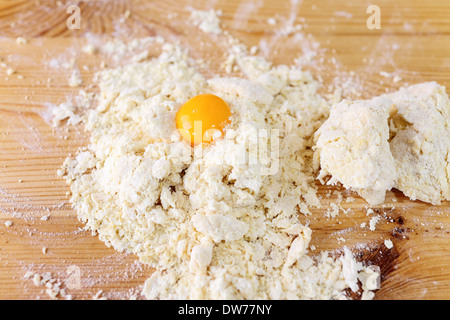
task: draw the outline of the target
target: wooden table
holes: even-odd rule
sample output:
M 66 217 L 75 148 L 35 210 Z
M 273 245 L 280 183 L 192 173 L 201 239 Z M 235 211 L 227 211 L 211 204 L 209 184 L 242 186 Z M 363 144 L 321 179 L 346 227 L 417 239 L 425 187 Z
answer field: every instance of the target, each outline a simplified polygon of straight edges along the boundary
M 47 104 L 58 104 L 75 97 L 80 89 L 68 86 L 71 68 L 75 67 L 80 70 L 83 81 L 81 88 L 94 89 L 91 79 L 103 61 L 109 66 L 115 66 L 114 57 L 86 54 L 82 49 L 85 44 L 95 42 L 98 46 L 114 37 L 126 40 L 141 37 L 160 35 L 190 49 L 190 56 L 203 59 L 209 64 L 202 72 L 209 74 L 220 72 L 227 46 L 221 37 L 203 34 L 189 23 L 189 8 L 222 10 L 222 28 L 249 46 L 259 45 L 261 54 L 276 63 L 292 64 L 297 57 L 300 65 L 322 80 L 325 91 L 330 91 L 335 84 L 345 87 L 345 95 L 366 98 L 410 84 L 433 80 L 450 88 L 450 2 L 445 0 L 428 0 L 376 1 L 381 10 L 381 29 L 368 29 L 366 22 L 370 15 L 366 11 L 371 2 L 358 0 L 239 1 L 235 0 L 204 1 L 172 0 L 138 1 L 14 1 L 0 0 L 0 212 L 0 299 L 48 299 L 43 289 L 23 277 L 29 271 L 40 273 L 50 272 L 67 287 L 75 274 L 79 280 L 78 285 L 66 289 L 76 299 L 89 299 L 103 289 L 102 296 L 112 299 L 127 299 L 139 293 L 142 285 L 153 270 L 136 262 L 136 257 L 117 252 L 107 247 L 89 232 L 84 231 L 68 201 L 68 186 L 55 174 L 67 155 L 75 153 L 79 147 L 87 145 L 88 137 L 81 126 L 53 128 L 49 122 Z M 388 192 L 385 205 L 375 208 L 375 213 L 367 216 L 367 204 L 356 196 L 354 202 L 342 202 L 342 206 L 351 210 L 334 218 L 325 217 L 326 206 L 301 219 L 314 230 L 312 243 L 318 250 L 332 250 L 347 246 L 362 253 L 360 259 L 380 264 L 382 273 L 382 288 L 376 292 L 376 299 L 450 299 L 450 267 L 449 202 L 434 206 L 408 200 L 398 191 Z M 81 29 L 69 30 L 66 23 L 68 18 L 67 7 L 75 2 L 81 10 Z M 319 186 L 324 205 L 338 201 L 338 191 L 348 196 L 342 189 Z M 374 216 L 381 216 L 375 231 L 368 230 L 369 220 Z M 286 35 L 286 27 L 301 25 L 302 31 Z M 395 246 L 389 250 L 383 244 L 389 238 Z M 7 220 L 14 224 L 6 227 Z

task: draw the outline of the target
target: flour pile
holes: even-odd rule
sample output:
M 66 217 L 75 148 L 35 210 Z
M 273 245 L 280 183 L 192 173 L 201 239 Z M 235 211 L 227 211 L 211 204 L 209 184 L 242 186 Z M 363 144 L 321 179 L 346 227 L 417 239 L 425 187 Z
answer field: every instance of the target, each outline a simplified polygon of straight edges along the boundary
M 71 201 L 80 219 L 108 245 L 118 250 L 136 254 L 140 260 L 156 269 L 144 286 L 143 294 L 149 299 L 347 299 L 346 290 L 362 291 L 362 299 L 371 299 L 374 295 L 372 291 L 378 288 L 379 272 L 358 262 L 346 247 L 341 258 L 335 258 L 325 251 L 312 258 L 308 253 L 313 230 L 299 222 L 299 213 L 309 215 L 309 207 L 321 207 L 316 193 L 314 159 L 314 134 L 329 115 L 330 103 L 317 93 L 319 84 L 309 73 L 284 65 L 274 66 L 263 58 L 248 54 L 247 48 L 230 37 L 231 53 L 225 64 L 226 69 L 240 70 L 244 77 L 220 77 L 207 79 L 198 72 L 192 59 L 178 46 L 164 42 L 160 56 L 148 61 L 132 63 L 116 69 L 106 69 L 98 74 L 99 95 L 97 107 L 80 118 L 91 136 L 90 145 L 66 160 L 60 172 L 70 185 L 72 193 Z M 202 93 L 212 93 L 226 101 L 232 112 L 231 121 L 222 137 L 208 146 L 193 148 L 183 141 L 175 126 L 175 113 L 189 99 Z M 219 20 L 213 12 L 193 12 L 191 18 L 209 16 L 196 25 L 205 32 L 220 34 Z M 58 121 L 65 117 L 59 114 Z
M 164 44 L 162 54 L 155 59 L 101 72 L 99 78 L 100 93 L 98 106 L 83 117 L 83 122 L 91 135 L 90 146 L 65 161 L 63 173 L 72 190 L 72 202 L 80 219 L 106 243 L 118 250 L 137 254 L 141 261 L 157 269 L 145 284 L 144 295 L 151 299 L 343 299 L 346 289 L 358 290 L 358 280 L 363 283 L 363 298 L 371 298 L 377 273 L 356 261 L 347 249 L 343 257 L 335 259 L 324 252 L 316 260 L 307 255 L 312 230 L 299 222 L 298 213 L 308 214 L 308 206 L 321 206 L 314 187 L 313 155 L 313 135 L 329 114 L 329 103 L 317 93 L 318 84 L 309 74 L 288 66 L 273 66 L 262 58 L 248 55 L 242 46 L 236 48 L 236 60 L 246 77 L 206 79 L 193 67 L 193 63 L 182 49 L 170 44 Z M 223 138 L 208 146 L 193 148 L 182 140 L 175 127 L 175 114 L 180 106 L 190 98 L 201 93 L 213 93 L 226 101 L 232 110 L 232 120 Z

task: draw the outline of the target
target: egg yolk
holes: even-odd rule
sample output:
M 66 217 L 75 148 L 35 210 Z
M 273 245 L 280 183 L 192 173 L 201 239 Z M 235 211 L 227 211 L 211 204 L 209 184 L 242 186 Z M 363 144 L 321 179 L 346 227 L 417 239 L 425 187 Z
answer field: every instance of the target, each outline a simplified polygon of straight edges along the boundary
M 179 110 L 176 115 L 176 126 L 184 140 L 194 146 L 202 143 L 207 145 L 217 137 L 223 135 L 224 128 L 230 121 L 231 111 L 226 102 L 219 97 L 212 94 L 200 94 L 187 101 Z

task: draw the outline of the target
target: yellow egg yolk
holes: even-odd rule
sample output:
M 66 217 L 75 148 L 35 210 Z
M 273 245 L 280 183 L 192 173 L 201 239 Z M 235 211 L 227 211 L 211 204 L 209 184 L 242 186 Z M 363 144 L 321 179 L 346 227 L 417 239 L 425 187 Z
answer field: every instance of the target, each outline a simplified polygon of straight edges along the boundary
M 231 111 L 226 102 L 219 97 L 212 94 L 201 94 L 192 98 L 185 103 L 176 114 L 176 126 L 184 140 L 194 146 L 202 143 L 204 144 L 208 144 L 212 142 L 215 137 L 223 135 L 224 128 L 230 121 Z

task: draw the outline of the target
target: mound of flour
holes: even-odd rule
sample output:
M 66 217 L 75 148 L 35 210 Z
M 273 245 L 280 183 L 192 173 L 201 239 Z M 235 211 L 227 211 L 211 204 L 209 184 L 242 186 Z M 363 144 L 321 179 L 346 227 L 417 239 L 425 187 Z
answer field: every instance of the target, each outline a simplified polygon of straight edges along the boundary
M 242 46 L 236 46 L 235 58 L 246 77 L 205 79 L 195 68 L 186 53 L 178 47 L 166 43 L 160 56 L 151 60 L 102 71 L 98 76 L 99 93 L 97 106 L 81 119 L 91 136 L 89 146 L 65 161 L 62 173 L 71 187 L 73 207 L 87 228 L 97 233 L 100 239 L 117 250 L 137 254 L 140 260 L 156 269 L 144 286 L 144 294 L 149 299 L 344 299 L 346 289 L 357 290 L 362 282 L 363 298 L 372 298 L 378 273 L 356 261 L 348 249 L 341 258 L 332 258 L 326 251 L 312 258 L 307 252 L 313 231 L 298 220 L 299 213 L 309 214 L 309 206 L 321 206 L 314 187 L 313 154 L 313 134 L 328 116 L 330 105 L 316 91 L 319 85 L 309 74 L 285 65 L 273 66 L 262 58 L 248 55 Z M 192 148 L 182 140 L 175 127 L 175 114 L 180 106 L 191 97 L 203 93 L 213 93 L 226 101 L 232 110 L 232 121 L 223 138 L 208 146 Z

